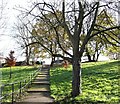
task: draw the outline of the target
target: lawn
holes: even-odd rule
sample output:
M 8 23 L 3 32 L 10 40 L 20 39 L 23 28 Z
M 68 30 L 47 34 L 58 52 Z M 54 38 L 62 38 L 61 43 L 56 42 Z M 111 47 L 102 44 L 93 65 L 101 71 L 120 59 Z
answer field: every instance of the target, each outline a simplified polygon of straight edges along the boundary
M 2 76 L 1 79 L 1 83 L 0 84 L 6 84 L 14 82 L 21 81 L 24 79 L 25 79 L 30 76 L 30 74 L 34 72 L 35 70 L 36 72 L 36 68 L 35 68 L 32 66 L 15 66 L 11 68 L 12 72 L 12 78 L 11 79 L 9 78 L 10 74 L 9 75 L 10 71 L 10 67 L 0 68 L 0 71 L 2 75 L 0 76 Z
M 86 63 L 82 63 L 82 94 L 73 99 L 70 95 L 71 91 L 72 73 L 72 69 L 70 65 L 70 67 L 66 69 L 62 67 L 52 67 L 51 70 L 50 75 L 51 73 L 51 95 L 55 98 L 56 102 L 60 102 L 62 104 L 67 103 L 71 104 L 72 103 L 77 104 L 81 104 L 102 103 L 108 104 L 109 103 L 118 103 L 120 102 L 119 97 L 119 77 L 120 79 L 119 69 L 118 69 L 120 61 L 111 61 L 109 62 L 96 62 Z
M 33 73 L 38 69 L 37 67 L 33 67 L 33 66 L 15 66 L 11 68 L 12 71 L 12 78 L 11 79 L 9 78 L 10 74 L 9 73 L 10 73 L 10 67 L 0 68 L 0 77 L 1 77 L 1 80 L 0 80 L 0 87 L 1 85 L 6 85 L 6 86 L 1 88 L 2 89 L 2 97 L 3 95 L 8 94 L 12 92 L 12 84 L 9 83 L 16 83 L 16 84 L 14 84 L 14 91 L 17 91 L 20 88 L 20 81 L 23 82 L 21 84 L 23 86 L 26 83 L 24 82 L 25 79 L 27 83 L 30 78 L 30 75 Z M 8 102 L 11 101 L 11 96 L 6 97 L 3 101 Z M 7 83 L 8 85 L 6 85 Z M 9 84 L 10 84 L 10 85 Z

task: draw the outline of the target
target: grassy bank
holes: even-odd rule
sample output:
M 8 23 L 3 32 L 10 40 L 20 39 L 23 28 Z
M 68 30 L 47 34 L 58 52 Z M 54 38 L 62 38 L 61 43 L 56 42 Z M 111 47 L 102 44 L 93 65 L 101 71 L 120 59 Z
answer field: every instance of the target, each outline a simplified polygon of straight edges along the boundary
M 119 97 L 119 79 L 120 75 L 119 73 L 119 69 L 118 69 L 120 61 L 112 61 L 110 62 L 98 62 L 86 63 L 82 63 L 82 94 L 77 97 L 73 99 L 70 95 L 71 91 L 72 73 L 72 69 L 70 65 L 70 67 L 66 69 L 62 67 L 55 67 L 51 68 L 51 89 L 52 95 L 55 99 L 57 101 L 63 103 L 82 103 L 80 104 L 87 103 L 89 104 L 93 102 L 100 103 L 98 102 L 109 103 L 116 103 L 120 102 Z
M 34 72 L 34 70 L 35 72 L 37 68 L 35 68 L 32 66 L 15 66 L 11 68 L 12 76 L 11 80 L 9 77 L 10 77 L 10 67 L 0 68 L 1 76 L 1 84 L 6 84 L 14 82 L 21 81 L 24 79 L 25 79 L 30 76 L 30 74 Z
M 12 93 L 12 84 L 9 83 L 17 83 L 15 84 L 14 85 L 14 90 L 16 93 L 14 98 L 18 97 L 16 95 L 20 92 L 17 90 L 21 87 L 20 86 L 24 86 L 26 82 L 28 82 L 30 78 L 30 75 L 35 72 L 38 68 L 36 66 L 36 68 L 32 66 L 15 66 L 11 68 L 12 73 L 12 77 L 10 79 L 10 67 L 2 68 L 0 68 L 1 76 L 0 85 L 2 91 L 1 93 L 2 95 L 3 96 L 7 94 L 7 95 Z M 11 102 L 12 96 L 13 95 L 8 95 L 10 96 L 6 96 L 3 100 L 2 98 L 2 102 Z M 1 86 L 1 85 L 5 85 L 7 86 L 1 87 Z M 7 85 L 5 84 L 9 84 Z M 21 82 L 21 85 L 20 84 Z

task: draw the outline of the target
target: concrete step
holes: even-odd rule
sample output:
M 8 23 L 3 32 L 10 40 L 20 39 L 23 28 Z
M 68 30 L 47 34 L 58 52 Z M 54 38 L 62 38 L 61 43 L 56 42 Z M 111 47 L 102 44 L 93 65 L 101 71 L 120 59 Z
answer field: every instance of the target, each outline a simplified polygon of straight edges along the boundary
M 14 103 L 13 104 L 55 104 L 57 103 L 49 102 L 16 102 Z M 11 104 L 13 103 L 1 103 L 4 104 Z
M 43 77 L 48 76 L 50 75 L 44 74 L 38 74 L 37 77 Z
M 36 77 L 33 81 L 32 83 L 27 90 L 28 94 L 27 92 L 27 96 L 26 96 L 22 99 L 20 99 L 22 100 L 14 103 L 17 104 L 54 104 L 54 100 L 50 95 L 50 82 L 49 78 L 50 80 L 49 69 L 49 64 L 48 66 L 44 66 L 43 69 L 42 68 Z
M 48 73 L 49 75 L 49 71 L 42 71 L 38 73 L 41 73 L 39 74 L 44 73 Z
M 9 102 L 3 102 L 0 104 L 57 104 L 53 102 L 33 102 L 23 101 L 25 102 L 21 101 L 23 102 L 13 102 L 15 103 Z
M 54 100 L 51 96 L 50 98 L 50 93 L 34 93 L 30 94 L 27 94 L 29 95 L 24 98 L 24 100 L 20 103 L 26 104 L 53 104 Z M 31 102 L 32 102 L 33 103 L 31 103 Z
M 39 73 L 38 76 L 41 75 L 48 75 L 49 77 L 49 73 L 43 72 L 45 73 Z
M 50 82 L 48 81 L 35 81 L 33 82 L 32 83 L 32 84 L 43 85 L 50 85 Z
M 36 93 L 43 92 L 50 92 L 50 88 L 49 85 L 33 85 L 35 84 L 31 85 L 29 89 L 26 91 L 29 93 L 33 93 L 38 92 Z
M 50 77 L 49 76 L 45 76 L 39 77 L 38 76 L 34 79 L 36 80 L 43 79 L 49 79 Z
M 40 70 L 49 70 L 51 69 L 43 68 Z
M 44 79 L 40 78 L 38 79 L 34 79 L 35 82 L 41 81 L 39 82 L 44 81 L 49 81 L 49 79 L 47 78 L 42 78 Z

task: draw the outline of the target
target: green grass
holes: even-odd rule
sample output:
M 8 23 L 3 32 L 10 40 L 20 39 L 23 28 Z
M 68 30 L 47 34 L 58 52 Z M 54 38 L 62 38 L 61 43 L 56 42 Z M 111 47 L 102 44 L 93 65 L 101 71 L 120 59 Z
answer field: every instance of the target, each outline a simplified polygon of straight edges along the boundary
M 12 72 L 12 78 L 11 79 L 9 78 L 10 74 L 10 67 L 0 68 L 1 74 L 2 72 L 1 84 L 6 84 L 15 82 L 19 81 L 23 81 L 21 80 L 25 79 L 30 76 L 30 74 L 34 72 L 35 70 L 36 72 L 36 68 L 33 68 L 33 66 L 15 66 L 11 68 Z
M 70 65 L 70 68 L 65 69 L 62 67 L 55 67 L 51 68 L 51 92 L 56 101 L 61 102 L 61 104 L 68 103 L 72 103 L 77 104 L 75 103 L 87 104 L 98 103 L 102 102 L 106 104 L 107 103 L 116 103 L 120 102 L 119 97 L 120 97 L 119 90 L 119 77 L 120 79 L 119 69 L 118 69 L 120 61 L 112 61 L 108 62 L 98 62 L 86 63 L 82 63 L 82 94 L 73 99 L 70 94 L 72 89 L 71 90 L 72 74 L 72 69 Z
M 22 82 L 22 86 L 25 85 L 24 81 L 25 79 L 27 83 L 30 78 L 30 75 L 36 71 L 37 70 L 37 66 L 36 68 L 32 66 L 15 66 L 11 68 L 12 72 L 12 77 L 10 80 L 9 76 L 10 78 L 10 67 L 0 68 L 1 76 L 0 86 L 3 85 L 9 84 L 12 83 L 16 83 L 17 81 L 17 84 L 14 84 L 14 91 L 17 91 L 20 87 L 20 82 L 19 84 L 20 80 Z M 12 92 L 12 85 L 8 85 L 3 88 L 2 89 L 2 96 L 6 94 L 8 94 Z M 6 97 L 3 101 L 8 102 L 12 101 L 11 100 L 11 96 Z

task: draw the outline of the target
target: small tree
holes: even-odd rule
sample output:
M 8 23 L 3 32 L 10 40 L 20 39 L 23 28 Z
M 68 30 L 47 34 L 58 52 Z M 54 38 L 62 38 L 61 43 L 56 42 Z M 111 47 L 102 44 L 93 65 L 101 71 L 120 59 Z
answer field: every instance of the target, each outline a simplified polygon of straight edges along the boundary
M 16 62 L 16 60 L 14 56 L 13 57 L 14 51 L 11 50 L 9 54 L 9 55 L 10 56 L 5 58 L 7 64 L 10 68 L 10 77 L 11 79 L 12 72 L 11 71 L 11 67 L 14 66 L 15 66 Z

